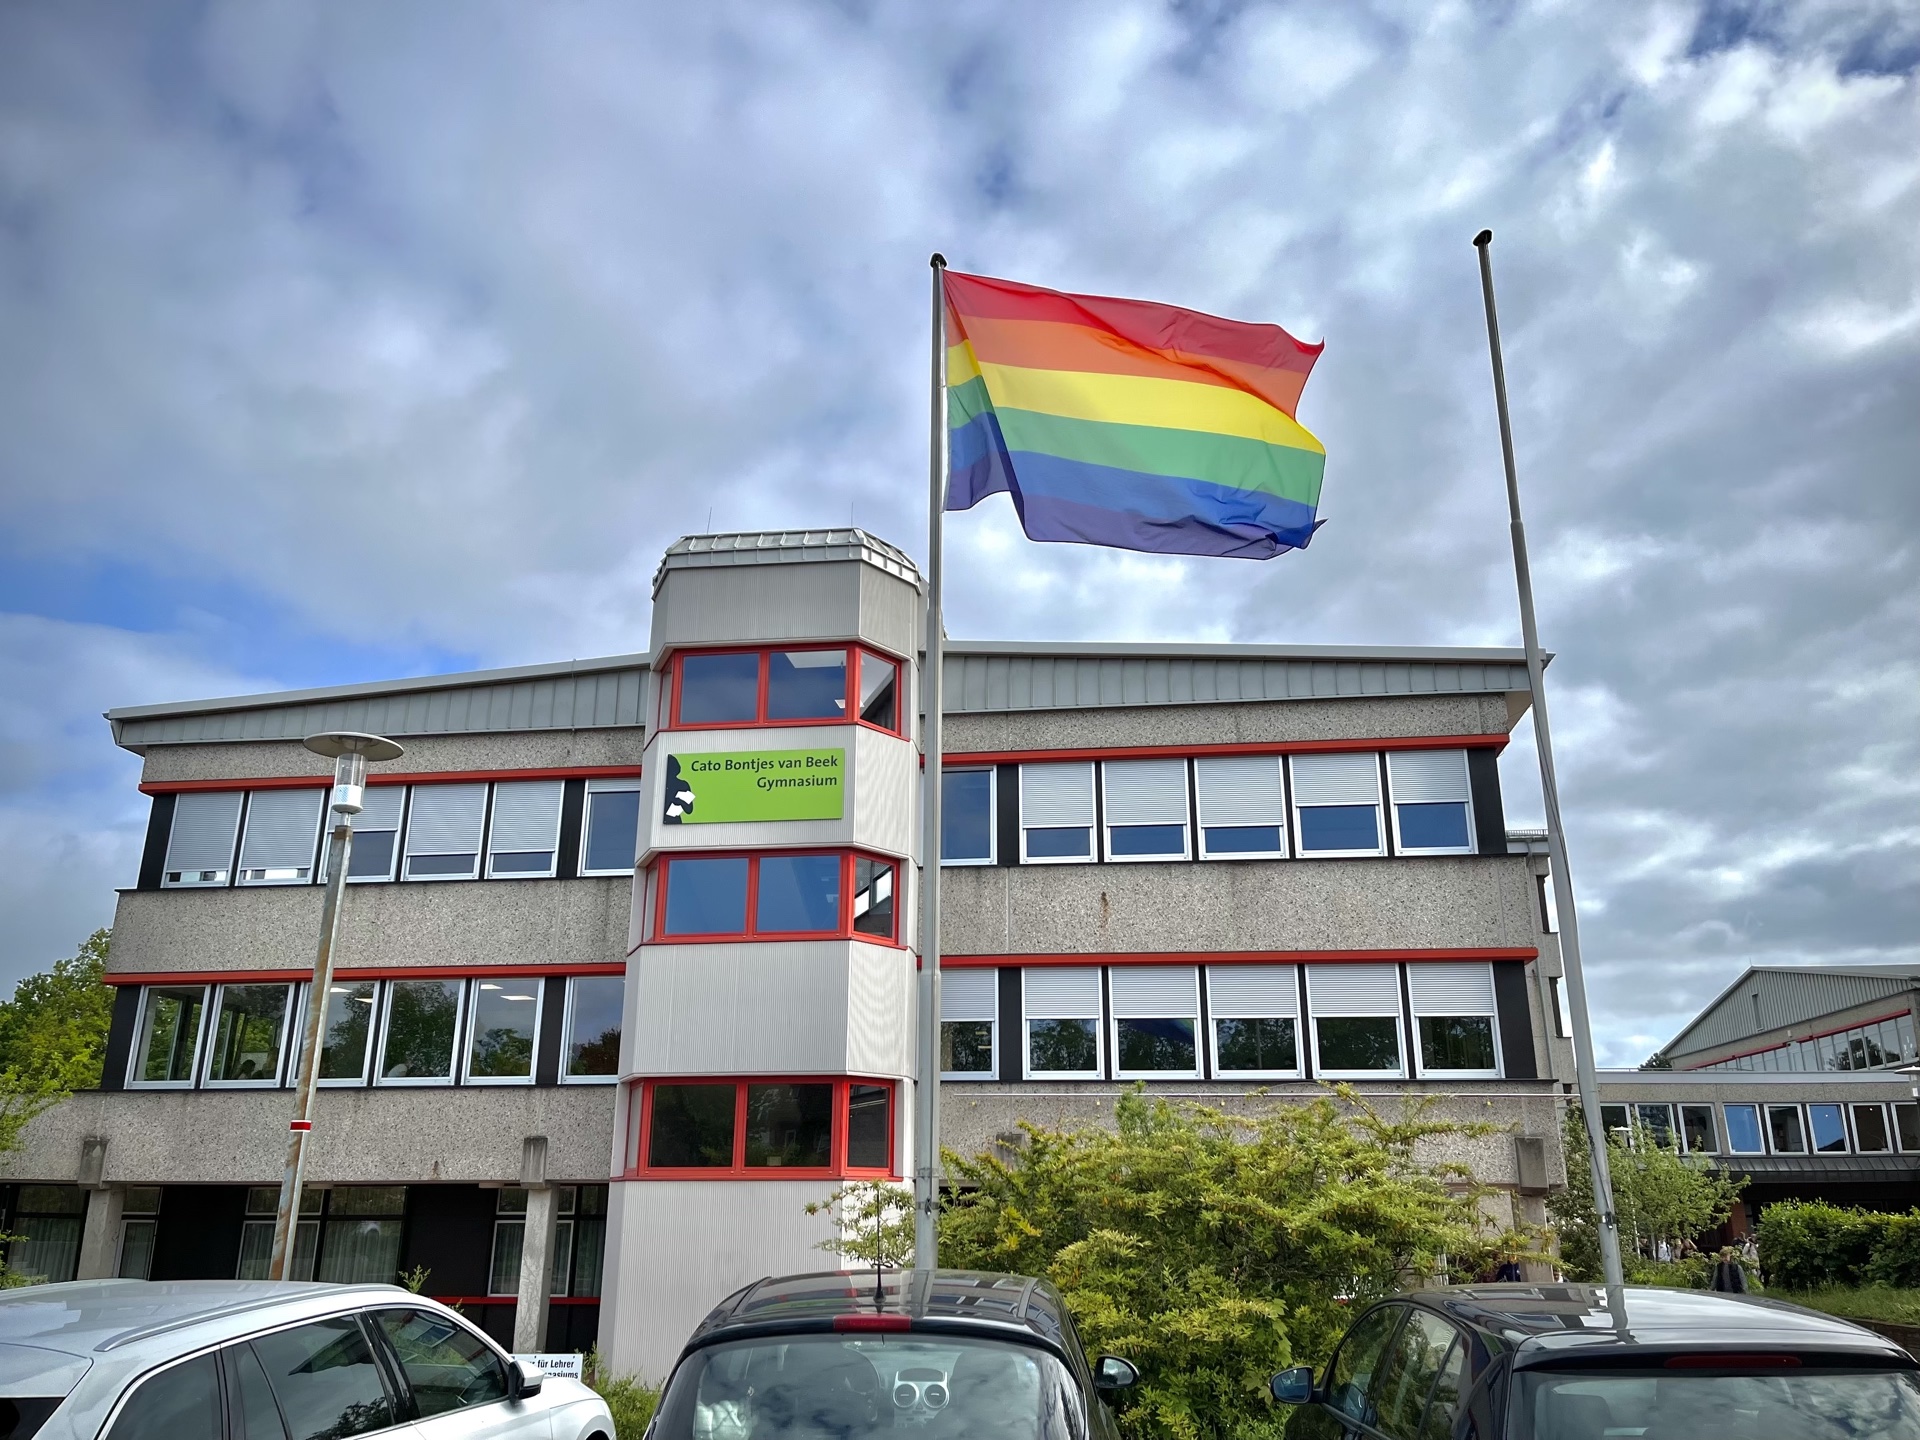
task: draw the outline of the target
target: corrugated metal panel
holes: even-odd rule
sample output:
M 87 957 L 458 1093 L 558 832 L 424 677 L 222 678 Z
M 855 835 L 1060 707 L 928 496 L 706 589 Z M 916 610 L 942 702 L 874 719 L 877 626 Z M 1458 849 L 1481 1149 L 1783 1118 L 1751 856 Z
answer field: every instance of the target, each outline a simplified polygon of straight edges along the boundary
M 1481 962 L 1427 962 L 1408 966 L 1407 976 L 1414 1014 L 1428 1016 L 1474 1016 L 1495 1014 L 1494 990 L 1491 963 Z
M 1297 966 L 1234 965 L 1208 967 L 1208 989 L 1210 1010 L 1215 1017 L 1234 1018 L 1298 1017 Z
M 168 872 L 227 871 L 231 865 L 242 800 L 241 792 L 186 793 L 176 801 L 165 866 Z
M 1102 1010 L 1101 999 L 1100 970 L 1096 967 L 1036 968 L 1023 970 L 1025 1015 L 1031 1019 L 1056 1019 L 1099 1018 Z
M 993 969 L 955 969 L 941 974 L 941 1018 L 946 1021 L 991 1021 L 997 1019 L 997 997 L 998 971 Z
M 1806 967 L 1754 969 L 1706 1010 L 1662 1052 L 1678 1064 L 1683 1056 L 1773 1031 L 1810 1024 L 1822 1016 L 1920 988 L 1920 969 L 1891 968 L 1884 972 L 1810 966 Z
M 1308 1003 L 1316 1016 L 1351 1016 L 1398 1015 L 1400 1011 L 1398 967 L 1392 964 L 1307 965 Z
M 1284 803 L 1278 756 L 1202 757 L 1196 760 L 1196 778 L 1201 824 L 1208 826 L 1278 826 L 1284 824 Z
M 1110 978 L 1113 1013 L 1116 1018 L 1185 1018 L 1198 1016 L 1198 966 L 1124 966 L 1113 968 Z

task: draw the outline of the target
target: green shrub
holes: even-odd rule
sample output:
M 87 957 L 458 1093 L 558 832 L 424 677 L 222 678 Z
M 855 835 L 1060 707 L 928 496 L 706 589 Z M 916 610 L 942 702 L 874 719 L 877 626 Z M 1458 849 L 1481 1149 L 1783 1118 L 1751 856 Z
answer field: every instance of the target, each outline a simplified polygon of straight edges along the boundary
M 1920 1208 L 1908 1213 L 1886 1216 L 1878 1242 L 1866 1268 L 1865 1278 L 1869 1284 L 1904 1289 L 1920 1289 Z
M 604 1372 L 604 1362 L 597 1347 L 586 1356 L 584 1378 L 587 1384 L 599 1394 L 608 1406 L 615 1424 L 615 1440 L 639 1440 L 653 1416 L 661 1397 L 661 1387 L 648 1385 L 632 1376 L 612 1376 Z
M 1701 1252 L 1668 1262 L 1646 1259 L 1632 1255 L 1623 1256 L 1623 1264 L 1628 1284 L 1703 1290 L 1711 1287 L 1716 1260 L 1716 1255 Z
M 1860 1284 L 1894 1217 L 1879 1213 L 1841 1207 L 1822 1201 L 1789 1201 L 1773 1203 L 1762 1212 L 1758 1233 L 1761 1263 L 1769 1285 L 1804 1292 Z

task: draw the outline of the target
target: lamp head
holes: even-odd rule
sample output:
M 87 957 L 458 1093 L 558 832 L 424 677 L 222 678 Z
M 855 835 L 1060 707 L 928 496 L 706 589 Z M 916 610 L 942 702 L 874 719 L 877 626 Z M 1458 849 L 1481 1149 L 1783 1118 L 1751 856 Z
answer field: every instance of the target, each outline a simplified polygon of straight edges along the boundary
M 363 807 L 367 763 L 394 760 L 404 753 L 400 745 L 383 737 L 357 732 L 323 732 L 305 738 L 303 742 L 311 752 L 335 759 L 335 777 L 328 808 L 346 817 L 359 813 Z

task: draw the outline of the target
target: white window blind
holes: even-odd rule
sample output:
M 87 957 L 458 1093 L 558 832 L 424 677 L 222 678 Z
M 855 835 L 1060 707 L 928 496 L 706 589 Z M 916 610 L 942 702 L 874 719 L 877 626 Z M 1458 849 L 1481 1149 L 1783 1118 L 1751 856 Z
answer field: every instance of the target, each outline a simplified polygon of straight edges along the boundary
M 941 972 L 941 1020 L 946 1021 L 994 1021 L 997 1017 L 997 970 L 974 968 Z
M 1298 806 L 1377 804 L 1379 799 L 1378 757 L 1372 753 L 1298 755 L 1291 758 L 1295 802 Z
M 1119 1018 L 1192 1018 L 1198 1016 L 1198 969 L 1193 966 L 1117 966 L 1111 970 L 1109 979 L 1114 1017 Z
M 1284 820 L 1284 804 L 1278 757 L 1204 757 L 1196 760 L 1196 784 L 1202 826 L 1280 826 Z
M 176 798 L 165 868 L 166 874 L 181 874 L 187 883 L 194 883 L 201 872 L 218 872 L 222 880 L 230 868 L 243 795 L 238 791 L 181 793 Z
M 414 792 L 413 812 L 407 839 L 408 856 L 478 854 L 487 786 L 481 782 L 417 786 Z
M 1393 798 L 1396 803 L 1430 803 L 1465 802 L 1470 798 L 1466 750 L 1390 751 L 1388 755 L 1389 775 Z
M 1101 1014 L 1100 971 L 1095 967 L 1034 967 L 1024 971 L 1024 1001 L 1026 1017 L 1030 1019 L 1066 1019 L 1099 1018 Z
M 1021 822 L 1024 827 L 1092 827 L 1094 818 L 1092 761 L 1066 763 L 1024 764 L 1021 768 Z
M 588 793 L 619 792 L 639 791 L 640 787 L 640 777 L 613 777 L 607 778 L 588 779 L 586 788 Z
M 490 845 L 491 853 L 551 852 L 557 849 L 564 782 L 557 780 L 504 782 L 496 784 Z
M 328 792 L 324 787 L 254 791 L 248 807 L 240 861 L 243 878 L 267 878 L 253 872 L 298 872 L 298 878 L 305 879 L 313 865 L 322 804 Z M 295 878 L 287 874 L 278 878 Z
M 1212 1015 L 1219 1018 L 1297 1018 L 1298 1008 L 1297 967 L 1289 965 L 1237 965 L 1208 967 L 1209 1008 Z
M 363 809 L 353 820 L 354 832 L 389 831 L 398 830 L 407 788 L 403 785 L 370 786 L 364 792 Z
M 1179 759 L 1109 761 L 1104 764 L 1106 822 L 1109 826 L 1186 824 L 1187 818 L 1186 761 Z
M 1477 962 L 1426 962 L 1410 964 L 1407 971 L 1409 990 L 1414 1014 L 1430 1016 L 1482 1016 L 1496 1013 L 1491 962 Z
M 1336 965 L 1308 965 L 1307 972 L 1309 1006 L 1314 1016 L 1398 1016 L 1401 1010 L 1398 968 L 1395 964 L 1340 964 Z

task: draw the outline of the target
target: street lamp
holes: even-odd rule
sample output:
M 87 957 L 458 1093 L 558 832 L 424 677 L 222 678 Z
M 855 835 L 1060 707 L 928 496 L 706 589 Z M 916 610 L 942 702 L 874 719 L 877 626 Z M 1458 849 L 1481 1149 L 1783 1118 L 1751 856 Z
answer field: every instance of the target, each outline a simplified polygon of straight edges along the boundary
M 310 751 L 335 760 L 335 775 L 327 807 L 333 813 L 319 944 L 302 1027 L 303 1040 L 296 1090 L 296 1112 L 291 1124 L 269 1268 L 270 1279 L 288 1279 L 302 1191 L 305 1141 L 311 1130 L 313 1099 L 340 915 L 340 902 L 349 865 L 353 816 L 362 811 L 367 765 L 397 759 L 403 747 L 382 737 L 354 732 L 326 732 L 307 737 L 304 743 Z

